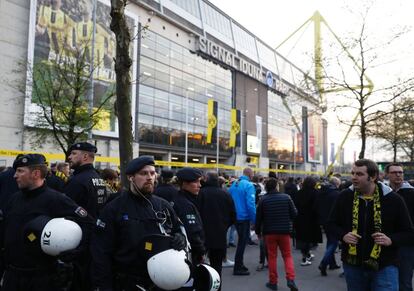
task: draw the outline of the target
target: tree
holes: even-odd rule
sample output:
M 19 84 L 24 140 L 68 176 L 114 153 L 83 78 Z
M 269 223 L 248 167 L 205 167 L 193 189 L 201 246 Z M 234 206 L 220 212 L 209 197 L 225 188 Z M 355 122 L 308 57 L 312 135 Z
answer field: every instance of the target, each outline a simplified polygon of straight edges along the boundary
M 32 103 L 35 104 L 37 113 L 34 119 L 34 137 L 38 144 L 42 144 L 46 137 L 52 133 L 55 141 L 67 157 L 69 147 L 78 140 L 86 138 L 88 133 L 104 118 L 104 113 L 110 111 L 112 106 L 110 100 L 114 95 L 110 84 L 107 91 L 103 95 L 95 99 L 95 105 L 93 108 L 88 95 L 90 91 L 91 83 L 90 81 L 95 69 L 91 69 L 87 51 L 84 47 L 72 48 L 70 54 L 62 49 L 52 58 L 35 61 L 32 67 L 28 69 L 29 73 L 28 83 L 32 91 Z M 25 65 L 20 65 L 18 69 L 22 68 L 26 69 Z M 21 87 L 22 92 L 26 90 L 26 88 Z
M 401 122 L 402 126 L 402 140 L 400 144 L 401 149 L 403 150 L 407 157 L 410 162 L 414 162 L 414 126 L 413 128 L 414 120 L 414 102 L 413 98 L 408 97 L 403 100 L 400 105 L 399 121 Z
M 367 77 L 367 73 L 376 67 L 376 69 L 385 63 L 379 52 L 404 35 L 408 31 L 404 29 L 396 33 L 389 39 L 382 43 L 372 45 L 369 38 L 370 34 L 367 31 L 369 6 L 361 16 L 361 27 L 355 38 L 351 36 L 345 44 L 341 44 L 343 50 L 342 53 L 334 57 L 336 67 L 340 69 L 339 77 L 328 73 L 325 64 L 324 71 L 324 82 L 328 83 L 329 89 L 325 92 L 346 92 L 346 94 L 341 94 L 345 102 L 335 103 L 334 107 L 340 122 L 350 127 L 357 127 L 359 135 L 361 139 L 361 146 L 358 158 L 365 158 L 366 140 L 369 135 L 371 126 L 375 127 L 375 123 L 381 123 L 381 119 L 390 118 L 397 108 L 393 108 L 390 104 L 408 92 L 412 91 L 414 87 L 412 77 L 402 81 L 398 81 L 393 85 L 376 89 L 374 90 L 371 80 Z M 356 75 L 350 81 L 349 74 L 342 64 L 344 56 L 351 60 L 355 68 Z M 354 119 L 349 119 L 350 112 L 354 112 L 355 116 Z M 350 55 L 351 50 L 354 54 Z M 377 113 L 381 110 L 380 114 Z
M 128 0 L 111 0 L 111 10 L 110 14 L 112 18 L 110 27 L 116 36 L 116 57 L 115 61 L 116 81 L 116 109 L 118 120 L 120 167 L 121 173 L 121 181 L 124 186 L 128 184 L 128 181 L 125 172 L 127 164 L 132 158 L 133 154 L 132 148 L 133 136 L 131 109 L 131 78 L 130 71 L 132 64 L 129 47 L 131 42 L 131 36 L 125 15 L 125 8 L 127 4 Z
M 401 110 L 397 106 L 394 101 L 393 107 L 390 114 L 386 114 L 386 117 L 380 117 L 374 118 L 373 124 L 370 127 L 368 131 L 370 136 L 380 139 L 386 142 L 385 148 L 392 150 L 393 154 L 393 162 L 397 162 L 397 156 L 398 150 L 402 145 L 403 141 L 405 140 L 406 128 L 406 124 Z M 376 116 L 381 116 L 385 112 L 378 111 Z

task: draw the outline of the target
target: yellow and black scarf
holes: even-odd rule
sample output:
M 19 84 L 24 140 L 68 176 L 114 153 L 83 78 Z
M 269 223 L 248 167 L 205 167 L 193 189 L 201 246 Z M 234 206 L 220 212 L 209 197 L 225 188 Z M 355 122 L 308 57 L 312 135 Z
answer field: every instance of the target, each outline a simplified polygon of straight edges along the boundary
M 381 211 L 380 196 L 378 186 L 377 184 L 373 195 L 374 217 L 374 224 L 375 232 L 381 232 L 382 225 L 381 216 Z M 378 270 L 379 268 L 378 260 L 381 252 L 381 246 L 375 243 L 371 251 L 369 259 L 363 262 L 364 265 L 374 270 Z M 353 205 L 352 224 L 352 232 L 356 234 L 358 230 L 359 202 L 359 196 L 362 194 L 356 190 L 354 193 Z M 357 249 L 356 245 L 350 244 L 348 250 L 347 263 L 354 265 L 358 264 L 357 263 Z

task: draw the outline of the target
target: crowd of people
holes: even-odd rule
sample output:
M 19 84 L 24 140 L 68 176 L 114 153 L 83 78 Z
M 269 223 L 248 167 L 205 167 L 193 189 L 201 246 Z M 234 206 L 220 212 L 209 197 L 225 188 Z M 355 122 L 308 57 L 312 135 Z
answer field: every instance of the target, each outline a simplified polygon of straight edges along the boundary
M 385 182 L 375 162 L 365 159 L 355 161 L 349 179 L 334 174 L 324 178 L 314 176 L 300 177 L 277 177 L 273 172 L 267 177 L 256 174 L 252 168 L 245 168 L 240 177 L 186 167 L 176 170 L 156 169 L 153 157 L 141 156 L 130 161 L 126 169 L 129 184 L 121 187 L 119 173 L 116 169 L 96 170 L 93 165 L 97 147 L 85 141 L 72 145 L 67 161 L 48 166 L 42 154 L 27 154 L 17 156 L 12 167 L 4 169 L 0 174 L 0 271 L 2 275 L 1 290 L 222 290 L 222 267 L 233 267 L 233 276 L 249 276 L 251 271 L 244 263 L 244 255 L 247 244 L 257 244 L 252 238 L 252 232 L 257 235 L 260 254 L 256 271 L 261 271 L 268 267 L 268 281 L 265 285 L 272 290 L 278 290 L 277 256 L 279 248 L 283 260 L 287 287 L 291 290 L 298 290 L 292 250 L 295 246 L 302 254 L 300 267 L 310 266 L 315 260 L 312 250 L 326 238 L 326 250 L 318 265 L 320 276 L 327 276 L 329 270 L 342 268 L 349 291 L 412 290 L 412 277 L 414 265 L 414 187 L 404 180 L 402 164 L 392 163 L 385 168 Z M 234 262 L 227 256 L 227 248 L 236 247 Z M 334 257 L 339 246 L 342 264 Z M 57 234 L 59 229 L 66 229 L 66 234 Z M 82 233 L 81 237 L 76 236 L 77 230 Z M 76 241 L 70 247 L 68 241 Z

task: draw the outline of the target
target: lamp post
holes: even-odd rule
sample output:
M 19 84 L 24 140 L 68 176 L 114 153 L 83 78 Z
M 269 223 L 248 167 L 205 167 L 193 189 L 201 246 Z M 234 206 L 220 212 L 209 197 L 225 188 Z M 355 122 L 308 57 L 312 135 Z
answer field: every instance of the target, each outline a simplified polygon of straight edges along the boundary
M 296 133 L 295 129 L 292 129 L 292 135 L 293 151 L 293 168 L 294 174 L 293 172 L 293 177 L 295 177 L 296 173 L 296 147 L 295 145 Z
M 194 88 L 190 87 L 189 86 L 186 90 L 186 93 L 185 98 L 186 96 L 185 103 L 186 108 L 185 115 L 185 164 L 189 163 L 188 162 L 188 116 L 189 104 L 188 91 L 194 91 Z

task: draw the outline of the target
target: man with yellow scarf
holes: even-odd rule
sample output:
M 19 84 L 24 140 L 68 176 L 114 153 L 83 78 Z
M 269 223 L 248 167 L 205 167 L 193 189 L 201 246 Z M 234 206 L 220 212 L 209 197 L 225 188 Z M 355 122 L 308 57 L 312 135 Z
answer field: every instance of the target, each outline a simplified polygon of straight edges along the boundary
M 348 291 L 398 291 L 398 247 L 414 239 L 414 232 L 407 208 L 402 198 L 387 186 L 377 181 L 379 172 L 377 164 L 369 159 L 360 159 L 355 162 L 352 168 L 352 185 L 347 189 L 341 192 L 331 213 L 328 225 L 330 230 L 343 244 L 341 259 L 342 260 Z

